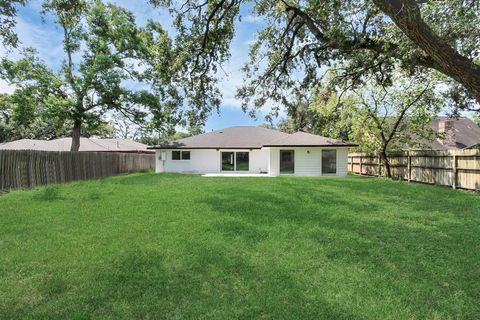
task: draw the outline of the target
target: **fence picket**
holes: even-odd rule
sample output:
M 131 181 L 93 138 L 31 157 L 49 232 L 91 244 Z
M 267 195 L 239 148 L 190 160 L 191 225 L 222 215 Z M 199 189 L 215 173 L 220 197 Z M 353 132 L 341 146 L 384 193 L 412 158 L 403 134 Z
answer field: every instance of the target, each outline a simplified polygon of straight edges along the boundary
M 453 188 L 459 188 L 475 190 L 480 190 L 480 150 L 448 150 L 444 151 L 423 150 L 392 154 L 388 156 L 391 166 L 392 176 L 395 178 L 408 181 L 434 184 L 447 185 Z M 348 166 L 350 172 L 365 175 L 378 175 L 378 171 L 385 175 L 385 170 L 380 170 L 382 164 L 375 161 L 377 156 L 356 153 L 348 155 Z
M 0 150 L 0 190 L 5 190 L 28 187 L 52 183 L 59 183 L 78 180 L 102 178 L 116 174 L 134 171 L 153 170 L 155 167 L 155 156 L 151 154 L 121 153 L 87 152 L 60 152 L 28 150 Z

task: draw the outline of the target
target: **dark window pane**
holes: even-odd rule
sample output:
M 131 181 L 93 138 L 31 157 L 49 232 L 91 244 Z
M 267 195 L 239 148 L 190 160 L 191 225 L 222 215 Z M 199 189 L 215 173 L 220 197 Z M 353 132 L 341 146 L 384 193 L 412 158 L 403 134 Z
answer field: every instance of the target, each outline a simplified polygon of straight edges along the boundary
M 190 151 L 182 151 L 182 156 L 181 154 L 182 160 L 190 160 Z
M 178 160 L 182 159 L 180 157 L 180 151 L 172 151 L 172 160 Z
M 249 169 L 249 153 L 247 152 L 236 152 L 236 170 L 239 171 L 248 171 Z
M 337 153 L 336 150 L 322 150 L 322 173 L 329 174 L 335 174 L 336 172 L 336 157 Z
M 222 166 L 221 170 L 224 171 L 234 171 L 234 152 L 222 152 L 221 154 Z
M 280 173 L 294 173 L 294 150 L 280 150 Z

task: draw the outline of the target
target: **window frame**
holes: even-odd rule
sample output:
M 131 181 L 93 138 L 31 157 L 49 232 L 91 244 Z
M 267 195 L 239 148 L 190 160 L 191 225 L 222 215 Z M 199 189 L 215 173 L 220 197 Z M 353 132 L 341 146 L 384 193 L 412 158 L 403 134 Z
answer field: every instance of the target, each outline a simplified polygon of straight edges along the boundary
M 171 150 L 171 160 L 174 161 L 190 161 L 191 159 L 191 151 L 189 150 Z M 178 158 L 174 158 L 174 153 L 178 153 Z M 185 156 L 183 155 L 188 154 L 188 158 L 183 157 Z
M 235 167 L 235 171 L 245 172 L 249 172 L 250 170 L 250 152 L 248 151 L 236 151 L 234 154 Z M 238 169 L 238 163 L 237 163 L 239 159 L 238 156 L 239 152 L 241 154 L 246 154 L 247 165 L 246 169 Z M 245 160 L 244 158 L 243 160 Z
M 188 150 L 182 150 L 181 153 L 181 160 L 187 160 L 185 161 L 191 160 L 191 152 Z M 184 156 L 184 154 L 188 154 L 188 158 L 186 159 Z
M 220 171 L 223 172 L 250 172 L 250 164 L 251 164 L 250 160 L 250 156 L 251 150 L 246 150 L 240 149 L 236 150 L 226 149 L 222 149 L 224 150 L 220 150 Z M 246 153 L 247 155 L 248 164 L 248 168 L 244 170 L 238 170 L 237 167 L 237 153 Z M 223 154 L 226 153 L 230 153 L 233 157 L 233 170 L 225 170 L 223 166 Z
M 172 150 L 171 153 L 171 157 L 172 161 L 180 161 L 181 159 L 181 151 L 179 150 Z M 178 153 L 178 158 L 174 157 L 174 152 L 175 154 Z

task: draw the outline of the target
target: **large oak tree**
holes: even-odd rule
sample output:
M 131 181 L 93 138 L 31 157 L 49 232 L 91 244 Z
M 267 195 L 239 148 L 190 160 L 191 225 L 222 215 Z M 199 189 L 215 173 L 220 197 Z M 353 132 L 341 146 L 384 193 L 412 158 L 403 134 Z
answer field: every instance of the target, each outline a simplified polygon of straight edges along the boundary
M 170 84 L 169 71 L 172 52 L 168 37 L 160 25 L 150 21 L 145 27 L 137 27 L 133 14 L 118 6 L 97 1 L 67 0 L 52 0 L 44 2 L 44 14 L 52 17 L 63 34 L 63 53 L 61 68 L 53 68 L 42 61 L 34 49 L 25 49 L 21 59 L 13 60 L 2 58 L 0 65 L 0 75 L 16 88 L 14 96 L 23 98 L 15 101 L 15 111 L 20 114 L 33 114 L 32 110 L 43 110 L 51 118 L 71 124 L 72 152 L 79 149 L 82 129 L 102 122 L 109 114 L 118 113 L 134 122 L 151 126 L 158 130 L 171 130 L 182 119 L 181 98 Z
M 156 4 L 166 6 L 177 16 L 175 22 L 178 32 L 176 42 L 190 56 L 183 60 L 185 81 L 197 94 L 204 107 L 207 102 L 218 103 L 208 99 L 212 94 L 219 68 L 229 57 L 230 44 L 235 32 L 236 23 L 246 11 L 260 17 L 263 25 L 250 49 L 250 61 L 244 66 L 245 82 L 238 92 L 238 96 L 243 99 L 245 109 L 249 106 L 260 107 L 270 100 L 281 104 L 283 98 L 297 89 L 315 85 L 323 75 L 326 69 L 335 68 L 340 74 L 334 82 L 345 90 L 372 81 L 385 85 L 392 85 L 391 76 L 395 69 L 399 68 L 413 76 L 420 74 L 437 79 L 436 85 L 458 108 L 477 110 L 480 99 L 480 68 L 479 64 L 480 34 L 480 2 L 476 0 L 417 1 L 413 0 L 325 0 L 321 1 L 279 0 L 187 0 L 183 1 L 153 0 Z

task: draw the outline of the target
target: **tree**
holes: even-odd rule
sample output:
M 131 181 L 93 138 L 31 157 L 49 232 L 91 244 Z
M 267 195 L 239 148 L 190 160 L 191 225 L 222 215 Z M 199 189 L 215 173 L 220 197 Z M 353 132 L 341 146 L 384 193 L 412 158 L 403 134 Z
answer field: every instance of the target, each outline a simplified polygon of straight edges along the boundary
M 137 140 L 142 143 L 145 144 L 150 145 L 154 145 L 165 144 L 170 142 L 176 140 L 192 136 L 192 132 L 186 132 L 176 131 L 173 133 L 168 134 L 162 133 L 146 132 L 143 131 L 140 136 Z
M 229 58 L 229 46 L 235 31 L 235 22 L 241 18 L 242 7 L 251 6 L 251 13 L 264 18 L 264 27 L 257 33 L 255 42 L 250 49 L 250 60 L 244 68 L 245 82 L 238 92 L 238 97 L 243 100 L 245 110 L 249 107 L 258 108 L 270 100 L 275 103 L 272 113 L 276 113 L 283 97 L 291 95 L 296 88 L 313 88 L 321 78 L 326 67 L 333 67 L 340 72 L 334 81 L 345 89 L 362 86 L 367 78 L 373 77 L 377 83 L 386 86 L 392 84 L 392 74 L 400 69 L 413 76 L 428 75 L 452 90 L 444 93 L 449 96 L 457 96 L 458 108 L 480 110 L 474 102 L 480 102 L 480 68 L 478 64 L 480 29 L 480 3 L 474 0 L 468 1 L 448 0 L 442 1 L 388 0 L 327 0 L 323 1 L 269 0 L 250 1 L 242 0 L 217 0 L 213 1 L 191 0 L 179 2 L 168 0 L 152 0 L 157 4 L 168 6 L 176 15 L 175 22 L 178 30 L 177 45 L 190 54 L 190 58 L 184 60 L 185 86 L 190 86 L 199 97 L 210 97 L 214 91 L 216 82 L 214 77 L 223 63 Z M 217 101 L 211 101 L 214 107 Z
M 17 6 L 20 5 L 24 5 L 26 1 L 24 0 L 2 0 L 0 3 L 0 38 L 4 46 L 11 46 L 15 47 L 18 43 L 18 38 L 14 30 L 16 24 Z
M 36 51 L 32 49 L 25 50 L 21 59 L 14 61 L 3 59 L 0 65 L 0 71 L 3 78 L 16 87 L 15 95 L 23 98 L 16 102 L 19 112 L 29 112 L 40 109 L 53 118 L 71 124 L 72 151 L 79 150 L 82 128 L 102 123 L 109 112 L 116 112 L 139 124 L 146 122 L 154 123 L 158 130 L 168 130 L 177 123 L 180 116 L 176 109 L 180 104 L 181 100 L 169 84 L 167 78 L 159 76 L 161 72 L 169 73 L 161 68 L 167 66 L 169 49 L 168 37 L 159 24 L 149 23 L 143 28 L 136 27 L 134 16 L 124 9 L 112 4 L 104 4 L 100 1 L 62 0 L 51 0 L 44 3 L 44 14 L 52 14 L 63 33 L 63 49 L 66 57 L 60 70 L 53 70 L 37 57 Z M 163 64 L 154 64 L 149 60 L 152 56 L 152 49 L 163 48 L 154 52 L 156 61 L 164 59 Z M 142 89 L 134 90 L 125 84 L 131 81 Z M 142 63 L 147 64 L 142 69 Z
M 296 90 L 294 94 L 291 98 L 283 98 L 283 103 L 286 108 L 287 118 L 283 119 L 279 124 L 280 131 L 290 132 L 302 131 L 338 139 L 347 140 L 351 139 L 352 126 L 357 110 L 358 99 L 351 93 L 346 93 L 340 94 L 333 88 L 319 85 L 319 87 L 307 92 Z
M 11 136 L 12 128 L 12 122 L 13 108 L 11 100 L 9 96 L 5 94 L 0 94 L 0 143 L 7 141 L 8 137 Z
M 374 86 L 373 88 L 367 88 L 357 93 L 361 104 L 355 116 L 352 131 L 352 138 L 360 144 L 361 151 L 378 154 L 384 166 L 387 178 L 392 176 L 390 164 L 387 154 L 391 151 L 401 151 L 409 147 L 425 147 L 426 143 L 436 137 L 436 132 L 428 128 L 429 124 L 438 113 L 442 105 L 428 80 L 411 78 L 407 81 L 399 77 L 395 77 L 395 87 Z
M 49 140 L 64 137 L 69 135 L 72 125 L 70 120 L 64 121 L 51 116 L 45 111 L 38 108 L 30 110 L 19 108 L 17 102 L 19 98 L 16 94 L 0 94 L 0 143 L 23 139 L 34 139 Z M 109 123 L 100 120 L 99 122 L 92 122 L 88 123 L 82 127 L 81 137 L 91 137 L 110 138 L 114 136 L 114 129 Z M 20 90 L 17 94 L 22 94 Z
M 360 89 L 349 92 L 338 93 L 338 89 L 323 85 L 310 92 L 303 93 L 299 92 L 287 104 L 287 118 L 282 121 L 279 126 L 282 131 L 290 132 L 299 130 L 339 139 L 354 141 L 360 144 L 359 151 L 371 154 L 378 154 L 384 165 L 387 177 L 391 177 L 391 169 L 387 154 L 394 151 L 402 151 L 411 147 L 424 148 L 428 142 L 437 137 L 436 132 L 428 127 L 431 121 L 435 118 L 442 106 L 441 100 L 436 95 L 431 83 L 423 78 L 408 78 L 401 74 L 394 74 L 394 86 L 366 85 Z

